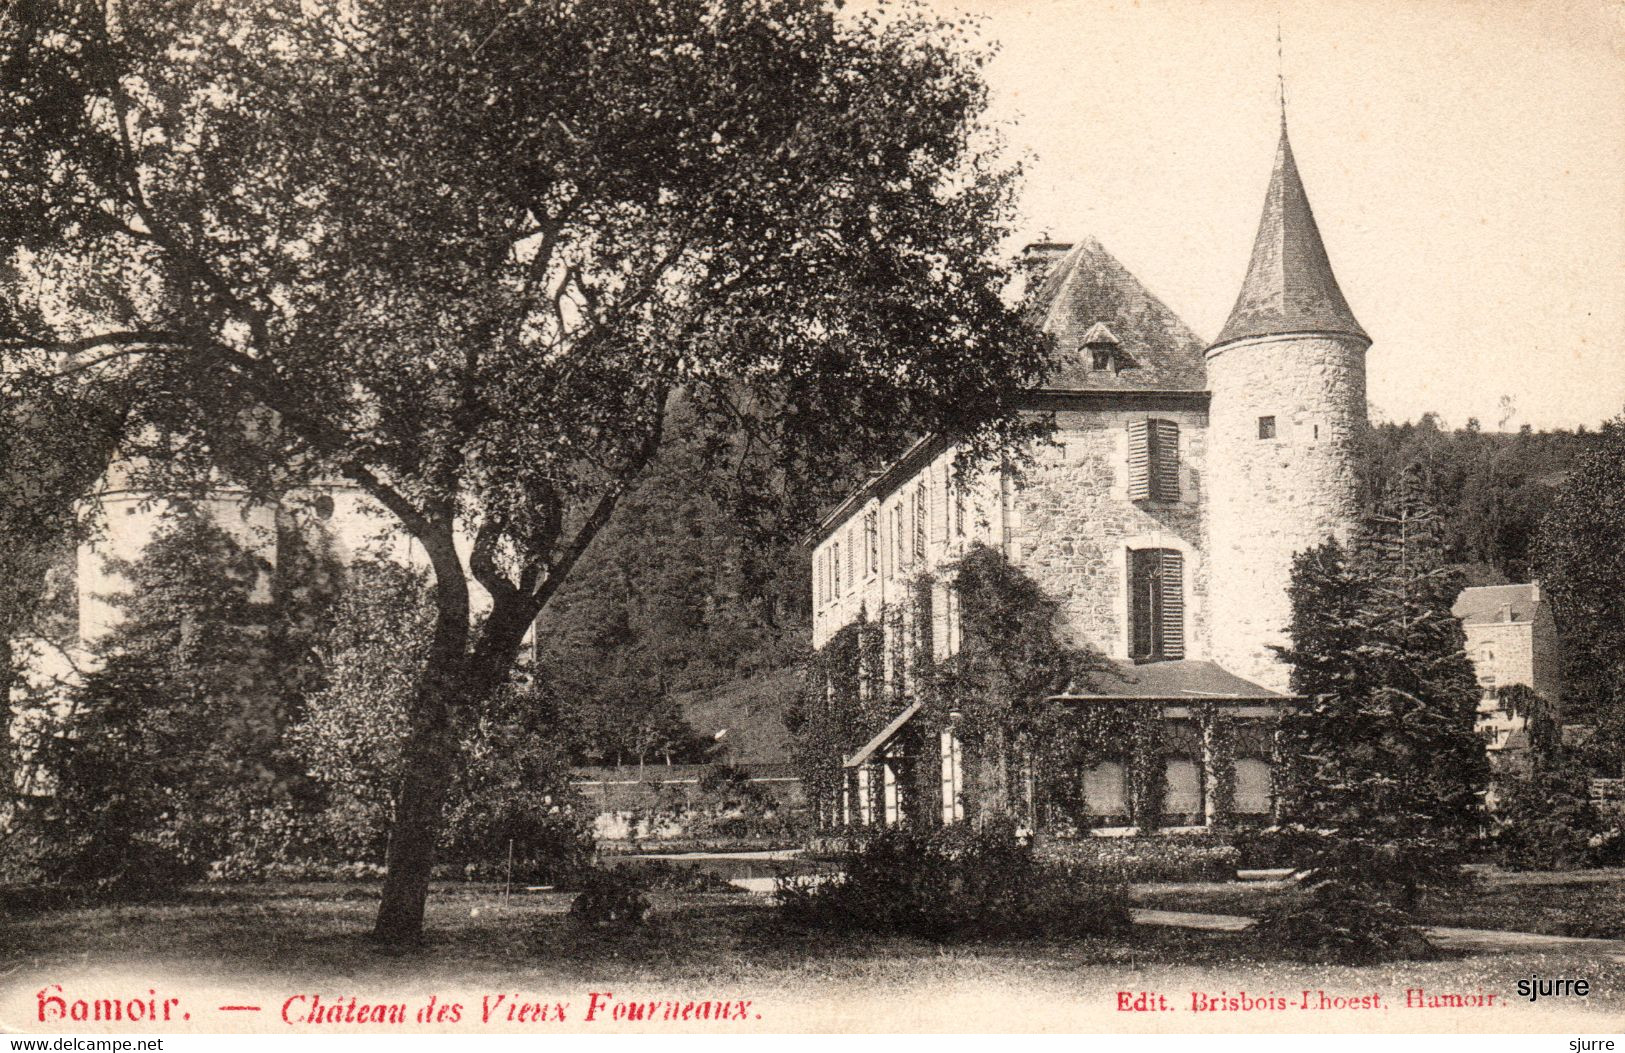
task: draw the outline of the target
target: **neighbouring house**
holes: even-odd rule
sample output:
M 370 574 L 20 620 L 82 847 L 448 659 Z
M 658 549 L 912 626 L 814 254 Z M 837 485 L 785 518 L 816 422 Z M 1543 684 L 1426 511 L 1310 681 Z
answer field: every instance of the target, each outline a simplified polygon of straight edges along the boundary
M 1451 610 L 1463 626 L 1468 651 L 1482 692 L 1475 726 L 1486 742 L 1493 776 L 1529 770 L 1532 758 L 1530 715 L 1509 702 L 1506 689 L 1520 685 L 1533 691 L 1551 708 L 1550 719 L 1559 721 L 1562 689 L 1558 635 L 1551 607 L 1538 582 L 1465 588 Z
M 1039 275 L 1030 308 L 1061 358 L 1043 386 L 1027 394 L 1025 408 L 1053 419 L 1053 437 L 1018 474 L 1001 465 L 956 473 L 953 442 L 930 435 L 842 501 L 812 533 L 813 646 L 821 651 L 857 624 L 880 634 L 883 665 L 850 678 L 867 696 L 880 676 L 903 701 L 882 728 L 826 746 L 829 777 L 807 791 L 823 825 L 952 822 L 1000 812 L 1039 825 L 1065 820 L 1080 828 L 1183 828 L 1265 817 L 1272 811 L 1272 729 L 1288 695 L 1288 670 L 1274 654 L 1291 616 L 1287 590 L 1294 554 L 1336 536 L 1346 540 L 1357 526 L 1356 451 L 1366 420 L 1365 353 L 1370 343 L 1336 282 L 1295 161 L 1283 115 L 1274 165 L 1247 273 L 1232 312 L 1215 341 L 1203 340 L 1094 239 L 1030 246 L 1029 267 Z M 952 657 L 959 644 L 959 600 L 942 580 L 941 570 L 977 543 L 992 548 L 1059 603 L 1062 636 L 1109 659 L 1112 669 L 1062 696 L 1084 721 L 1118 712 L 1139 741 L 1103 742 L 1079 777 L 1083 806 L 1064 818 L 1042 799 L 1020 758 L 972 758 L 951 714 L 936 714 L 909 694 L 909 648 L 929 648 L 932 659 Z M 834 711 L 834 680 L 810 690 L 808 705 Z

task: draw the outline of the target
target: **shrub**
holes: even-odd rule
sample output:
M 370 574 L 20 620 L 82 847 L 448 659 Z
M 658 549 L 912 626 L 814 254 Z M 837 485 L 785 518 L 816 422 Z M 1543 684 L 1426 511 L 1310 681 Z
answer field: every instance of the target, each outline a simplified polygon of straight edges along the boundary
M 761 784 L 752 782 L 747 772 L 729 765 L 715 764 L 705 770 L 691 789 L 669 784 L 655 785 L 642 806 L 634 810 L 631 821 L 633 843 L 642 840 L 658 841 L 665 847 L 678 842 L 729 845 L 750 849 L 771 845 L 796 845 L 805 829 L 806 811 L 791 808 Z
M 1238 852 L 1238 869 L 1273 869 L 1290 867 L 1296 869 L 1305 868 L 1318 849 L 1320 835 L 1299 826 L 1236 830 L 1229 836 L 1230 842 Z
M 745 890 L 718 875 L 691 865 L 677 865 L 661 860 L 640 860 L 618 865 L 615 870 L 645 889 L 672 892 L 742 894 Z
M 893 829 L 870 838 L 848 858 L 843 876 L 817 883 L 802 879 L 783 879 L 779 885 L 780 908 L 789 920 L 823 927 L 885 933 L 894 932 L 941 940 L 984 937 L 1091 936 L 1125 932 L 1131 923 L 1126 889 L 1119 884 L 1100 884 L 1094 875 L 1042 860 L 1006 826 L 975 832 L 961 826 L 935 831 Z
M 650 903 L 635 875 L 625 873 L 619 870 L 595 871 L 585 879 L 581 893 L 572 902 L 569 915 L 576 922 L 587 927 L 604 929 L 627 930 L 642 925 L 650 908 Z
M 98 898 L 142 900 L 175 892 L 205 871 L 207 841 L 197 756 L 209 752 L 208 720 L 184 699 L 173 698 L 164 690 L 161 672 L 151 657 L 116 655 L 74 689 L 72 707 L 55 734 L 42 737 L 37 754 L 42 768 L 55 786 L 55 795 L 38 817 L 39 847 L 37 866 L 46 882 L 72 886 Z
M 1088 837 L 1075 839 L 1043 839 L 1035 849 L 1041 859 L 1067 866 L 1077 875 L 1102 880 L 1128 882 L 1230 880 L 1234 878 L 1241 856 L 1237 849 L 1229 845 L 1193 837 L 1115 838 Z
M 209 882 L 255 882 L 278 881 L 298 882 L 363 881 L 381 880 L 387 871 L 384 865 L 370 862 L 336 862 L 318 859 L 266 860 L 249 853 L 241 853 L 228 856 L 211 864 L 207 877 Z
M 1496 813 L 1495 843 L 1501 850 L 1503 862 L 1516 868 L 1554 870 L 1610 865 L 1619 861 L 1625 841 L 1618 829 L 1592 805 L 1586 772 L 1576 766 L 1557 766 L 1506 782 L 1503 799 Z
M 1342 881 L 1324 881 L 1304 895 L 1291 897 L 1265 913 L 1252 931 L 1255 938 L 1274 951 L 1306 961 L 1325 964 L 1363 964 L 1400 959 L 1433 957 L 1435 952 L 1407 913 L 1394 906 L 1376 888 Z

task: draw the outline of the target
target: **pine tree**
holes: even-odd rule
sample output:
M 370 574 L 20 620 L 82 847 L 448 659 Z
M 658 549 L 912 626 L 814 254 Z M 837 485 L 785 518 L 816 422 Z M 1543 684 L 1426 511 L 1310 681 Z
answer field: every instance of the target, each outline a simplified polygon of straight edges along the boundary
M 1413 903 L 1420 885 L 1452 877 L 1462 848 L 1480 831 L 1488 762 L 1473 726 L 1478 693 L 1461 628 L 1449 610 L 1461 586 L 1460 574 L 1445 566 L 1438 511 L 1430 503 L 1424 472 L 1416 464 L 1406 469 L 1365 524 L 1351 556 L 1333 542 L 1302 554 L 1295 563 L 1292 587 L 1294 645 L 1282 654 L 1293 665 L 1293 688 L 1306 702 L 1282 722 L 1282 742 L 1288 786 L 1283 796 L 1286 818 L 1326 834 L 1314 858 L 1330 877 L 1397 889 L 1403 902 Z
M 1540 523 L 1533 553 L 1534 568 L 1550 595 L 1563 641 L 1565 694 L 1564 711 L 1569 720 L 1600 724 L 1607 733 L 1602 741 L 1625 742 L 1625 418 L 1624 414 L 1603 424 L 1593 448 L 1580 457 L 1565 476 Z

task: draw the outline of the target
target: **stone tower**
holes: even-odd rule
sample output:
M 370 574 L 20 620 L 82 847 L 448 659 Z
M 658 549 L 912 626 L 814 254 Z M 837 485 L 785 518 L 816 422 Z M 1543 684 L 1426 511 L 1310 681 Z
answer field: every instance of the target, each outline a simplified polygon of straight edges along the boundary
M 1290 612 L 1287 591 L 1293 555 L 1334 535 L 1345 541 L 1357 521 L 1356 458 L 1359 435 L 1366 426 L 1365 352 L 1371 341 L 1352 314 L 1334 276 L 1293 157 L 1283 112 L 1278 150 L 1246 278 L 1226 325 L 1207 353 L 1208 384 L 1211 392 L 1209 435 L 1209 510 L 1212 553 L 1212 656 L 1229 670 L 1280 691 L 1287 688 L 1287 668 L 1273 657 L 1268 645 L 1285 643 Z

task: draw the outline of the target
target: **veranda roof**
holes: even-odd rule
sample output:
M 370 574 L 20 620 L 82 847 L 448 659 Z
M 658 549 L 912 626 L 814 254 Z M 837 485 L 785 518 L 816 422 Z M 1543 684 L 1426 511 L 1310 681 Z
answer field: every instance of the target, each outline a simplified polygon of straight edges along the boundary
M 1067 701 L 1118 701 L 1131 699 L 1157 701 L 1285 702 L 1290 697 L 1271 690 L 1231 673 L 1212 661 L 1188 659 L 1139 664 L 1123 660 L 1108 660 L 1108 669 L 1087 686 L 1052 697 Z M 860 767 L 886 746 L 922 707 L 915 701 L 904 709 L 880 731 L 843 762 L 846 768 Z
M 1231 673 L 1212 661 L 1185 659 L 1138 664 L 1123 660 L 1109 660 L 1110 669 L 1094 678 L 1093 682 L 1052 697 L 1079 701 L 1131 699 L 1197 701 L 1281 701 L 1290 697 L 1271 690 Z
M 845 761 L 845 767 L 854 768 L 866 763 L 873 754 L 884 747 L 921 708 L 921 703 L 917 701 L 907 706 L 904 710 L 862 747 Z

